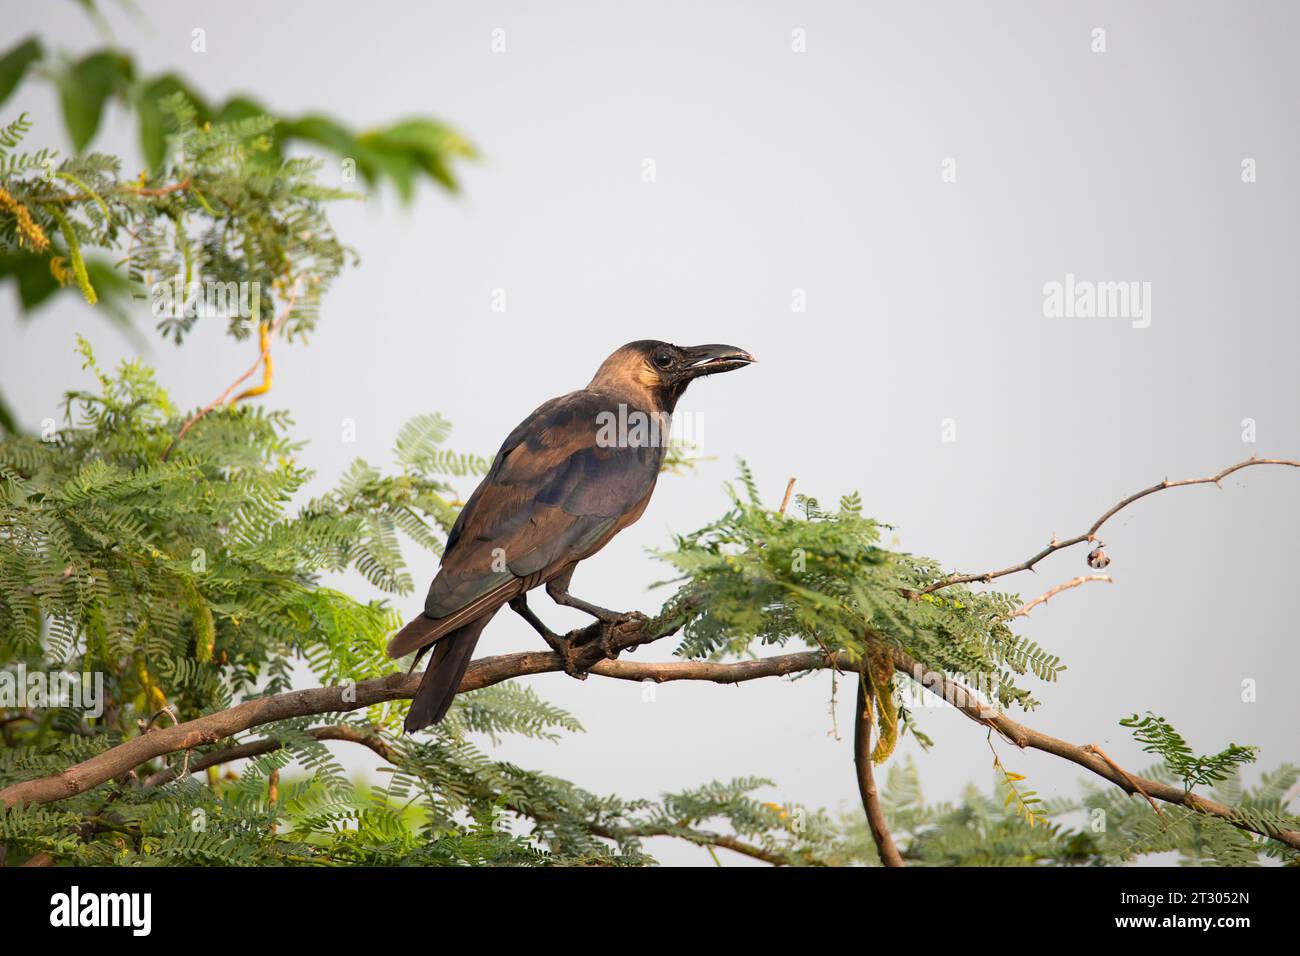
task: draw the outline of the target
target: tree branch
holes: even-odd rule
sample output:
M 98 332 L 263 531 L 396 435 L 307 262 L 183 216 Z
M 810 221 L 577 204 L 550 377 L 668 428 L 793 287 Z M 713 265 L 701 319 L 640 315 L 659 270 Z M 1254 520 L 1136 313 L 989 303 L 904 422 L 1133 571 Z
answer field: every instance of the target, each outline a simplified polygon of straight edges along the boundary
M 167 728 L 154 729 L 74 765 L 57 774 L 0 788 L 0 800 L 7 806 L 22 803 L 42 804 L 69 798 L 118 777 L 157 757 L 210 745 L 252 728 L 293 717 L 354 711 L 372 705 L 413 697 L 422 675 L 400 673 L 351 684 L 296 691 L 248 700 L 229 708 Z M 526 652 L 486 658 L 472 662 L 459 689 L 462 693 L 520 676 L 564 670 L 563 658 L 552 652 Z M 627 650 L 675 632 L 679 624 L 663 629 L 658 621 L 632 621 L 614 628 L 609 643 L 615 651 Z M 574 662 L 584 670 L 604 659 L 605 653 L 597 639 L 601 629 L 596 624 L 568 635 L 579 643 Z
M 870 832 L 882 863 L 886 867 L 904 867 L 904 862 L 895 844 L 886 822 L 874 779 L 871 742 L 872 714 L 872 696 L 868 689 L 869 681 L 865 674 L 859 674 L 857 689 L 854 742 L 854 758 L 859 789 Z
M 1186 791 L 1180 787 L 1128 773 L 1097 755 L 1091 745 L 1082 747 L 1037 731 L 982 703 L 974 691 L 938 672 L 928 670 L 903 650 L 895 648 L 893 653 L 896 670 L 910 677 L 927 690 L 954 705 L 965 715 L 980 724 L 993 728 L 1020 748 L 1032 748 L 1069 760 L 1112 782 L 1131 795 L 1137 794 L 1219 817 L 1240 828 L 1276 839 L 1295 849 L 1300 849 L 1300 831 L 1286 830 L 1268 832 L 1245 825 L 1231 807 Z
M 1117 503 L 1099 517 L 1086 532 L 1065 540 L 1052 539 L 1049 545 L 1025 561 L 1003 569 L 975 574 L 954 574 L 932 583 L 918 590 L 905 592 L 910 597 L 915 598 L 955 584 L 968 583 L 987 583 L 996 578 L 1027 570 L 1032 570 L 1036 564 L 1053 553 L 1081 543 L 1096 540 L 1096 534 L 1107 521 L 1122 509 L 1145 496 L 1171 488 L 1212 483 L 1218 486 L 1221 480 L 1231 474 L 1244 468 L 1257 465 L 1279 465 L 1300 468 L 1300 461 L 1280 459 L 1262 459 L 1253 457 L 1226 468 L 1214 475 L 1171 482 L 1167 479 L 1133 494 Z
M 794 486 L 796 482 L 796 477 L 791 477 L 788 482 L 781 504 L 778 510 L 778 514 L 784 516 L 789 503 Z
M 380 703 L 411 698 L 419 685 L 420 674 L 395 674 L 350 685 L 295 691 L 247 701 L 222 711 L 137 737 L 54 775 L 13 784 L 0 791 L 3 804 L 48 803 L 71 797 L 129 772 L 149 760 L 175 752 L 208 745 L 254 727 L 294 717 L 352 711 Z M 1075 763 L 1124 789 L 1219 817 L 1245 830 L 1253 829 L 1240 822 L 1233 808 L 1174 786 L 1117 770 L 1089 750 L 1029 728 L 981 702 L 974 691 L 936 671 L 930 671 L 901 649 L 892 649 L 895 669 L 955 706 L 974 721 L 993 728 L 1018 746 L 1041 750 Z M 734 683 L 834 667 L 854 671 L 862 664 L 853 665 L 842 652 L 811 651 L 731 663 L 695 662 L 639 663 L 605 660 L 597 642 L 588 640 L 576 653 L 576 661 L 596 675 L 623 680 L 661 682 L 687 680 Z M 459 691 L 463 693 L 521 676 L 564 670 L 561 656 L 550 652 L 523 652 L 480 659 L 471 663 Z M 657 633 L 653 622 L 633 622 L 617 627 L 610 643 L 620 651 L 670 635 L 676 628 Z M 1300 850 L 1300 831 L 1254 831 Z M 195 770 L 216 762 L 206 756 L 194 763 Z
M 273 737 L 260 740 L 247 742 L 209 752 L 194 760 L 188 768 L 192 774 L 211 767 L 241 759 L 246 759 L 271 753 L 284 745 Z M 368 747 L 382 759 L 390 762 L 395 758 L 392 749 L 378 733 L 367 733 L 348 725 L 329 725 L 308 730 L 307 734 L 318 741 L 333 740 L 352 742 Z M 185 768 L 169 767 L 153 774 L 143 780 L 142 787 L 149 788 L 166 784 L 183 775 Z
M 237 401 L 251 394 L 259 394 L 269 389 L 272 369 L 270 349 L 275 336 L 294 308 L 302 281 L 300 276 L 289 290 L 286 304 L 279 315 L 269 325 L 264 323 L 259 327 L 260 346 L 257 360 L 218 397 L 189 418 L 162 454 L 161 461 L 167 461 L 176 446 L 194 425 L 219 405 L 223 403 L 237 387 L 253 375 L 259 367 L 265 366 L 265 373 L 262 385 L 242 393 L 233 400 Z
M 684 840 L 696 845 L 722 848 L 776 866 L 790 865 L 792 861 L 785 855 L 725 834 L 690 828 L 671 828 L 648 824 L 631 827 L 588 826 L 589 833 L 602 838 L 617 841 L 633 838 L 666 837 Z M 393 763 L 398 755 L 378 733 L 364 731 L 350 725 L 328 725 L 308 730 L 307 734 L 315 739 L 352 742 L 366 747 L 387 762 Z M 272 753 L 282 748 L 284 743 L 273 738 L 266 738 L 212 751 L 195 760 L 189 768 L 191 772 L 199 772 L 213 766 Z M 534 808 L 508 802 L 503 805 L 513 812 L 542 824 L 556 822 L 554 818 Z M 146 778 L 141 784 L 147 788 L 167 784 L 182 775 L 181 768 L 167 768 Z M 489 799 L 498 796 L 488 793 Z
M 1033 608 L 1048 601 L 1060 592 L 1077 587 L 1085 583 L 1094 581 L 1098 582 L 1113 583 L 1113 579 L 1107 575 L 1088 575 L 1077 577 L 1055 586 L 1040 596 L 1029 601 L 1012 612 L 1009 617 L 1014 618 L 1028 615 Z
M 610 828 L 594 824 L 588 829 L 593 835 L 616 841 L 629 837 L 644 838 L 663 836 L 681 839 L 700 846 L 716 846 L 776 866 L 788 866 L 792 861 L 782 854 L 742 841 L 735 837 L 709 831 L 686 829 L 683 833 L 666 828 L 650 825 L 626 828 Z M 512 807 L 524 815 L 541 820 L 535 813 Z
M 724 834 L 690 828 L 671 829 L 653 825 L 614 828 L 594 824 L 588 830 L 595 836 L 616 841 L 632 838 L 665 837 L 681 839 L 694 844 L 719 847 L 776 866 L 790 865 L 791 860 L 784 855 Z M 398 755 L 378 733 L 364 731 L 348 725 L 328 725 L 308 730 L 307 734 L 317 740 L 345 741 L 363 745 L 387 762 L 393 763 Z M 273 738 L 266 738 L 212 751 L 195 760 L 190 767 L 190 772 L 199 772 L 213 766 L 272 753 L 284 747 L 282 742 Z M 167 768 L 146 778 L 142 785 L 147 788 L 165 784 L 181 776 L 181 768 Z M 506 807 L 516 813 L 544 824 L 555 820 L 536 809 L 509 802 Z
M 102 194 L 106 196 L 129 194 L 153 198 L 158 198 L 179 191 L 188 190 L 192 183 L 189 176 L 179 182 L 158 188 L 148 188 L 138 185 L 122 184 Z M 101 196 L 91 193 L 67 194 L 58 193 L 47 195 L 38 195 L 30 197 L 31 202 L 41 204 L 47 203 L 64 204 L 91 201 L 101 202 Z

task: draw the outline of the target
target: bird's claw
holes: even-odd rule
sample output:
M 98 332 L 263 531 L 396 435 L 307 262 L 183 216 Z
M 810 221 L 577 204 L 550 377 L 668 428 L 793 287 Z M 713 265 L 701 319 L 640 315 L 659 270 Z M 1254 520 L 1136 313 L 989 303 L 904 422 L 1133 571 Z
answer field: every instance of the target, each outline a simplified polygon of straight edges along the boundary
M 634 611 L 624 615 L 620 625 L 634 625 L 639 629 L 643 627 L 650 619 L 644 614 L 638 611 Z M 617 657 L 618 651 L 616 650 L 608 656 L 612 659 Z M 628 648 L 629 651 L 635 648 Z
M 577 660 L 577 650 L 593 642 L 597 643 L 606 659 L 616 660 L 621 650 L 613 641 L 617 630 L 631 624 L 641 625 L 650 619 L 645 614 L 635 611 L 613 616 L 609 621 L 598 620 L 584 628 L 573 631 L 564 637 L 548 632 L 542 632 L 553 651 L 561 656 L 565 673 L 579 680 L 587 680 L 589 668 L 579 667 Z
M 575 659 L 575 642 L 570 638 L 565 638 L 552 634 L 547 639 L 554 652 L 560 655 L 562 659 L 564 672 L 575 679 L 586 680 L 588 675 L 584 670 L 579 668 Z
M 644 624 L 650 620 L 645 614 L 639 611 L 632 611 L 618 615 L 613 621 L 609 623 L 609 629 L 612 630 L 624 627 L 633 624 L 640 626 Z
M 602 622 L 599 631 L 599 643 L 606 659 L 613 660 L 617 658 L 621 650 L 615 646 L 612 639 L 616 631 L 630 624 L 641 625 L 650 619 L 640 611 L 633 611 L 617 615 L 612 621 Z

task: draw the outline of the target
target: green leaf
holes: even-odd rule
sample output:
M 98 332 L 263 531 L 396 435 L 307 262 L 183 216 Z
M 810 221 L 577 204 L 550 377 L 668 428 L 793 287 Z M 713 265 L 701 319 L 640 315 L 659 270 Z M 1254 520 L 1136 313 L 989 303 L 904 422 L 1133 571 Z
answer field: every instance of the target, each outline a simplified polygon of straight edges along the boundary
M 0 394 L 0 433 L 11 434 L 18 434 L 19 430 L 14 413 L 4 399 L 2 394 Z
M 276 129 L 284 138 L 297 138 L 321 144 L 342 157 L 355 157 L 360 148 L 356 138 L 341 125 L 329 117 L 318 114 L 312 114 L 293 121 L 283 121 Z
M 150 170 L 156 170 L 163 163 L 166 139 L 166 131 L 159 102 L 168 96 L 178 93 L 184 95 L 195 109 L 196 120 L 201 123 L 210 120 L 210 109 L 200 96 L 177 75 L 169 73 L 151 79 L 142 88 L 136 104 L 139 121 L 141 149 Z
M 0 280 L 11 278 L 15 280 L 20 306 L 19 315 L 26 318 L 37 308 L 63 289 L 51 274 L 48 257 L 24 252 L 0 255 Z M 129 306 L 133 289 L 128 278 L 110 262 L 104 259 L 92 258 L 86 261 L 87 272 L 92 285 L 100 295 L 99 313 L 121 327 L 131 335 Z M 66 288 L 69 293 L 81 295 L 74 284 Z
M 293 140 L 299 140 L 319 144 L 342 159 L 351 159 L 356 165 L 356 169 L 368 181 L 374 181 L 379 172 L 380 158 L 364 145 L 348 130 L 330 117 L 318 114 L 313 114 L 290 121 L 283 121 L 276 126 L 277 144 Z
M 131 62 L 126 58 L 113 52 L 100 52 L 89 55 L 76 63 L 58 79 L 65 121 L 69 135 L 77 152 L 82 151 L 94 137 L 98 129 L 105 104 L 121 81 L 129 81 L 131 74 Z
M 17 252 L 0 256 L 0 279 L 12 277 L 16 283 L 21 308 L 20 313 L 24 315 L 58 291 L 60 287 L 50 271 L 47 258 L 43 256 L 24 252 Z
M 413 194 L 414 178 L 418 171 L 422 171 L 454 193 L 460 189 L 449 165 L 452 158 L 477 158 L 478 152 L 470 142 L 451 128 L 430 119 L 416 118 L 399 122 L 390 127 L 371 131 L 357 138 L 361 146 L 374 152 L 383 171 L 392 177 L 403 199 L 408 201 Z
M 0 104 L 7 100 L 22 80 L 31 64 L 43 57 L 43 49 L 37 37 L 29 37 L 0 58 Z
M 414 197 L 419 168 L 416 162 L 405 152 L 393 152 L 377 149 L 375 155 L 379 173 L 388 176 L 392 181 L 402 202 L 409 203 Z

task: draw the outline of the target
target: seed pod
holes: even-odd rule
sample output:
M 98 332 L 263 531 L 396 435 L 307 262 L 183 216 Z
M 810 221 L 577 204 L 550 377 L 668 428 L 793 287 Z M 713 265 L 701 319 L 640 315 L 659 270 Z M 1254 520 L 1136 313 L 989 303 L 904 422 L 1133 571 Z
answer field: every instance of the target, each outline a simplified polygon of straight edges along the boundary
M 1087 557 L 1087 562 L 1090 567 L 1094 569 L 1104 569 L 1109 565 L 1110 559 L 1106 554 L 1103 549 L 1099 546 L 1089 553 Z

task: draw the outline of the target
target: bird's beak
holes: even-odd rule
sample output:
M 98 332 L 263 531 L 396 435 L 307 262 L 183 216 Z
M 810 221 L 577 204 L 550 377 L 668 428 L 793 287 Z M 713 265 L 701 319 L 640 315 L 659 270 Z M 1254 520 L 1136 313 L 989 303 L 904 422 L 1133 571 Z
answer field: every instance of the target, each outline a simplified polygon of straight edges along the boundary
M 719 344 L 683 348 L 688 364 L 684 372 L 691 378 L 734 370 L 756 362 L 756 358 L 746 351 L 735 346 Z

